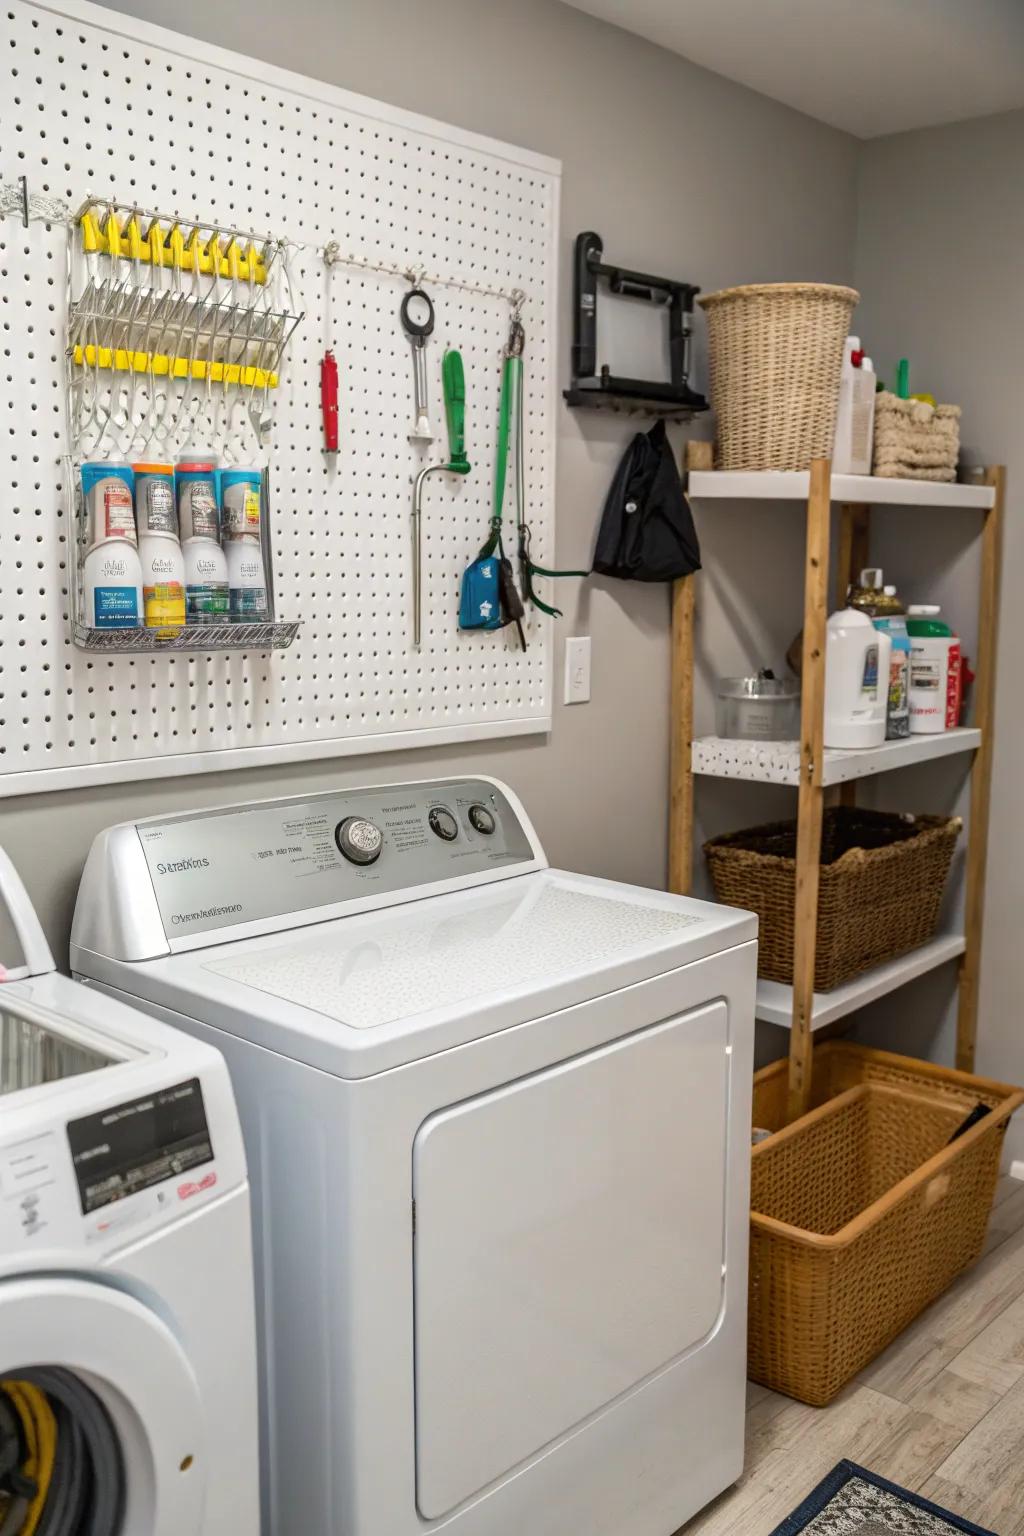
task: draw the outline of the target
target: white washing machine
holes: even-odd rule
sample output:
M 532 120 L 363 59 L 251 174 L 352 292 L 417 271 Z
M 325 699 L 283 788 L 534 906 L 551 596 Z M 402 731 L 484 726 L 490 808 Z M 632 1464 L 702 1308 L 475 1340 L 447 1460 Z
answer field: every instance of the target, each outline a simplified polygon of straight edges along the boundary
M 241 1132 L 225 1063 L 212 1048 L 58 974 L 28 898 L 6 855 L 0 852 L 0 897 L 8 908 L 25 962 L 4 970 L 0 991 L 0 1462 L 4 1470 L 4 1530 L 85 1533 L 95 1536 L 222 1536 L 259 1532 L 256 1344 L 248 1185 Z
M 265 1438 L 265 1529 L 274 1536 L 410 1536 L 434 1529 L 470 1536 L 667 1536 L 740 1474 L 743 1452 L 749 1146 L 756 919 L 736 910 L 550 869 L 522 806 L 505 786 L 480 777 L 294 797 L 113 827 L 94 842 L 79 893 L 71 948 L 74 972 L 218 1046 L 228 1061 L 243 1123 L 253 1188 Z

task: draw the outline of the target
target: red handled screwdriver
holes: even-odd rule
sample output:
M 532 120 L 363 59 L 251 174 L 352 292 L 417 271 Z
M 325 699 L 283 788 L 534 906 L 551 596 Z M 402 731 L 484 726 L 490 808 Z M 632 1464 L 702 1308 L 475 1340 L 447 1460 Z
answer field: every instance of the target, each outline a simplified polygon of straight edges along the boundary
M 324 445 L 323 451 L 326 456 L 338 453 L 339 443 L 338 366 L 332 350 L 327 350 L 321 362 L 320 376 Z

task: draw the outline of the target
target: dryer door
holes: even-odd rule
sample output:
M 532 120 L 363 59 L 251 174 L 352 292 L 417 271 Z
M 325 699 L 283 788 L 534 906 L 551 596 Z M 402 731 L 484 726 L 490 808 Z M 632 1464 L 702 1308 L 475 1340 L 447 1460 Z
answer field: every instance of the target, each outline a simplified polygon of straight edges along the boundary
M 41 1445 L 54 1437 L 56 1454 L 45 1481 L 55 1505 L 75 1483 L 87 1458 L 99 1493 L 90 1528 L 114 1536 L 175 1536 L 202 1531 L 206 1475 L 203 1409 L 192 1370 L 171 1330 L 151 1309 L 113 1286 L 72 1277 L 27 1277 L 0 1281 L 0 1370 L 9 1409 L 38 1428 Z
M 439 1517 L 701 1342 L 714 1330 L 722 1303 L 729 1055 L 727 1007 L 718 1001 L 432 1115 L 422 1124 L 414 1143 L 417 1502 L 424 1518 Z

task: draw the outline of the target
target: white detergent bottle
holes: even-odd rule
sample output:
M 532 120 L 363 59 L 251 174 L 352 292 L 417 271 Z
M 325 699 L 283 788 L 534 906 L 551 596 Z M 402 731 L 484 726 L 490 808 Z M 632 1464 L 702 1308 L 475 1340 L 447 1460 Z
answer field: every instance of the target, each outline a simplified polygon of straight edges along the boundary
M 824 746 L 834 748 L 868 748 L 882 745 L 885 740 L 892 640 L 889 635 L 877 630 L 869 617 L 856 609 L 848 608 L 831 615 L 827 623 L 824 732 Z
M 184 626 L 186 619 L 185 566 L 181 548 L 175 534 L 145 531 L 139 535 L 139 560 L 142 572 L 144 620 L 146 627 Z
M 93 546 L 85 558 L 82 576 L 87 625 L 96 629 L 120 629 L 141 627 L 143 620 L 142 572 L 138 552 L 134 544 L 125 538 L 113 538 Z
M 861 351 L 859 336 L 848 336 L 844 345 L 832 461 L 833 473 L 867 475 L 871 474 L 876 379 L 871 362 Z

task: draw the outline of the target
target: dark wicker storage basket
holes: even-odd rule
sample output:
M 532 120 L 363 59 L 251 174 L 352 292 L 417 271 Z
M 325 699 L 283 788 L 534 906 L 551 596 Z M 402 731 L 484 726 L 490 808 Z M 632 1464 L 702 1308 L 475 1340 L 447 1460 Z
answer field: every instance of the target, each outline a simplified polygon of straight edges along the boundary
M 826 991 L 931 939 L 937 926 L 944 886 L 962 824 L 959 818 L 898 815 L 858 808 L 836 807 L 825 811 L 822 836 L 814 990 Z M 787 984 L 792 983 L 796 868 L 796 821 L 771 824 L 713 839 L 704 848 L 716 896 L 721 902 L 755 912 L 760 920 L 758 972 L 762 977 Z

